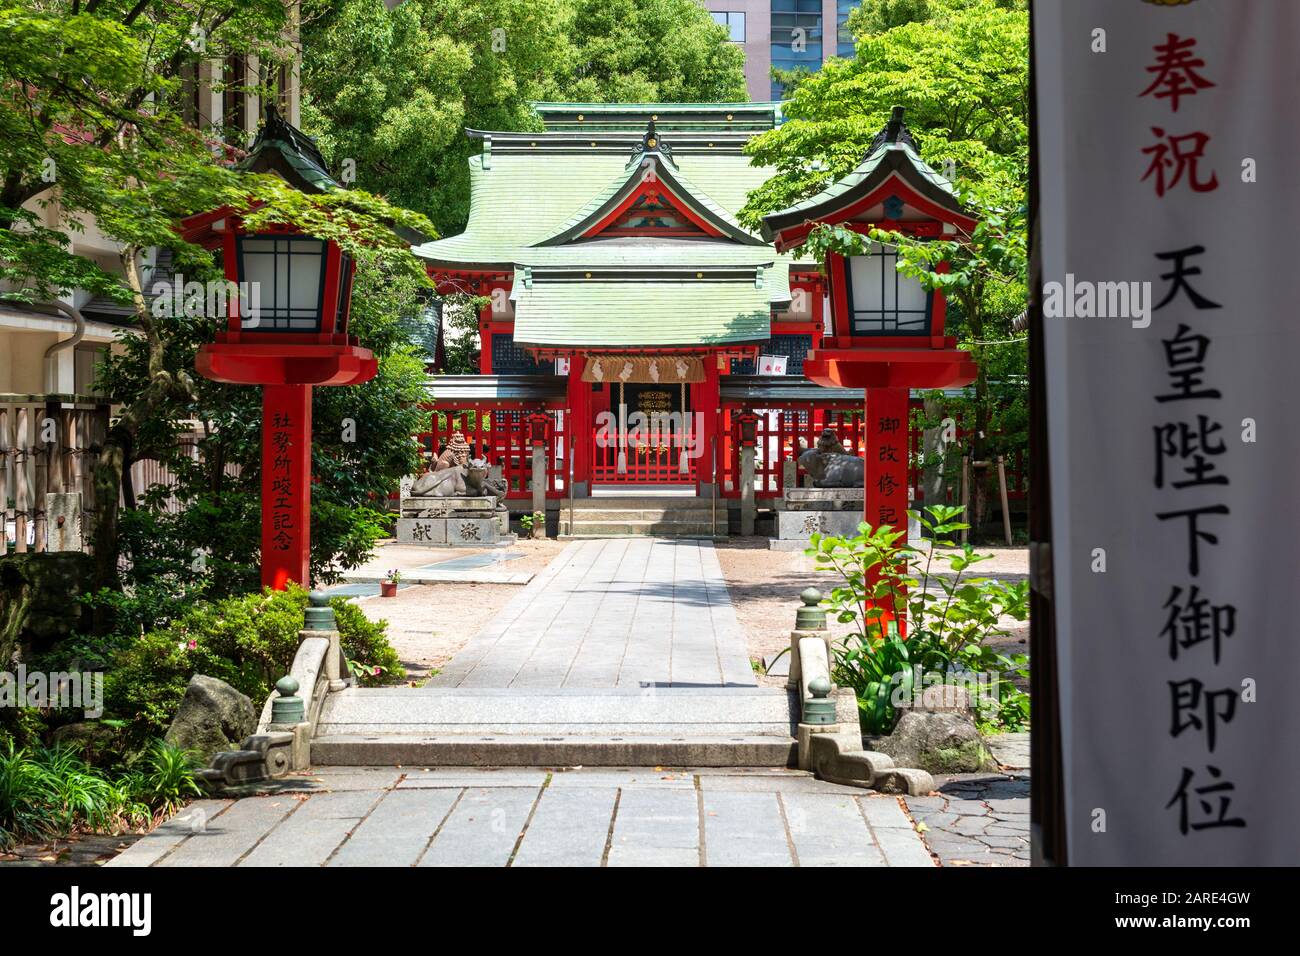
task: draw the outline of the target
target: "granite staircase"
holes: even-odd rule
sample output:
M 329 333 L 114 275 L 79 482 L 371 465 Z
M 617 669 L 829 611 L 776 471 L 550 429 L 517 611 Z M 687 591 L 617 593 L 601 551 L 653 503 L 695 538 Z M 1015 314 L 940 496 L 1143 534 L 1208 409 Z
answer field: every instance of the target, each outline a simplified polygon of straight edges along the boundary
M 664 537 L 725 537 L 728 533 L 728 513 L 726 500 L 691 497 L 646 496 L 604 496 L 575 499 L 571 506 L 566 499 L 561 506 L 559 517 L 560 539 L 635 536 Z
M 561 767 L 566 766 L 785 767 L 793 764 L 797 718 L 793 694 L 782 688 L 733 686 L 649 686 L 625 688 L 495 689 L 445 688 L 350 688 L 327 696 L 311 742 L 311 763 L 317 765 Z

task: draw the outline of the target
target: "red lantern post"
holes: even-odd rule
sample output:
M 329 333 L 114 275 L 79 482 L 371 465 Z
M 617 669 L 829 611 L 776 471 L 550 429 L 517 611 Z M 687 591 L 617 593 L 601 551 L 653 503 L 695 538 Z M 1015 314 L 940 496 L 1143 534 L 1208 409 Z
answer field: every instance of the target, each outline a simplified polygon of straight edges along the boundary
M 897 271 L 897 255 L 885 245 L 875 244 L 867 256 L 827 255 L 826 266 L 833 330 L 805 359 L 804 376 L 826 387 L 863 389 L 865 418 L 864 519 L 873 527 L 888 525 L 903 532 L 906 543 L 910 390 L 945 388 L 970 384 L 978 372 L 969 353 L 956 348 L 956 338 L 944 335 L 946 304 L 942 291 L 926 291 L 919 282 Z M 783 252 L 802 244 L 816 225 L 839 225 L 867 236 L 876 228 L 923 239 L 969 235 L 977 223 L 955 198 L 949 184 L 921 159 L 903 119 L 903 109 L 896 107 L 889 123 L 877 136 L 860 165 L 845 179 L 795 207 L 765 216 L 762 233 Z
M 377 373 L 377 360 L 347 332 L 354 265 L 337 244 L 283 226 L 249 234 L 239 216 L 225 208 L 186 219 L 181 228 L 184 239 L 221 252 L 227 278 L 239 292 L 227 296 L 226 327 L 196 355 L 197 372 L 214 381 L 263 387 L 262 458 L 262 586 L 283 590 L 290 581 L 306 586 L 310 584 L 310 517 L 312 388 L 366 382 Z M 271 111 L 242 169 L 277 172 L 299 188 L 317 191 L 334 185 L 310 142 Z M 285 149 L 295 152 L 298 163 L 285 165 Z

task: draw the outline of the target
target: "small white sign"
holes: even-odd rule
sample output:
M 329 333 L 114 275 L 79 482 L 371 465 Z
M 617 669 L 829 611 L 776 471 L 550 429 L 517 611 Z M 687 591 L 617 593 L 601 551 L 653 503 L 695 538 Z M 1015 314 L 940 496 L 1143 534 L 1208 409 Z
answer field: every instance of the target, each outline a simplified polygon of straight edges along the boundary
M 786 375 L 788 357 L 781 355 L 760 355 L 758 362 L 759 375 Z
M 567 376 L 570 371 L 570 359 L 566 357 L 555 359 L 555 374 L 561 376 Z

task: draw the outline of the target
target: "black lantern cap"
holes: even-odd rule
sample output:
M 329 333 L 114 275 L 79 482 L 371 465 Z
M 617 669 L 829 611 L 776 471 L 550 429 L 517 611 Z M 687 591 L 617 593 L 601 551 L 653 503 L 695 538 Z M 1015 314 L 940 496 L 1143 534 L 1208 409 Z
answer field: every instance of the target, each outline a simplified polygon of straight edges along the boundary
M 264 118 L 247 157 L 236 166 L 242 171 L 258 173 L 269 172 L 277 174 L 299 190 L 312 193 L 321 193 L 342 187 L 326 170 L 325 161 L 311 138 L 285 120 L 272 102 L 266 106 Z

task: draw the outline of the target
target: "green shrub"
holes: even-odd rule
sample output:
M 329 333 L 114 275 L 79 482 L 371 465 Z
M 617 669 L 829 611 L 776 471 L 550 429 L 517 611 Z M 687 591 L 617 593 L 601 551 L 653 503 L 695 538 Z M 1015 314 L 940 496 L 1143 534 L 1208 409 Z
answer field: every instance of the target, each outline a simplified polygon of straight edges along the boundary
M 288 672 L 297 651 L 308 592 L 293 585 L 287 591 L 271 591 L 196 605 L 169 627 L 146 634 L 115 656 L 105 678 L 106 710 L 126 723 L 127 745 L 141 746 L 146 738 L 163 735 L 177 711 L 191 676 L 201 674 L 221 679 L 253 700 L 258 707 L 272 691 L 275 681 Z M 386 622 L 372 622 L 345 598 L 331 600 L 345 656 L 365 666 L 364 684 L 377 684 L 405 676 L 399 658 L 385 636 Z
M 147 822 L 151 815 L 151 807 L 137 798 L 125 781 L 115 781 L 90 766 L 72 750 L 60 748 L 17 748 L 11 743 L 0 750 L 0 845 L 8 845 L 16 840 L 60 837 L 82 828 L 97 832 L 119 832 L 122 828 Z
M 836 570 L 845 583 L 833 589 L 826 603 L 841 623 L 854 623 L 857 631 L 836 645 L 831 677 L 840 685 L 853 687 L 858 697 L 863 728 L 867 733 L 889 733 L 898 717 L 893 701 L 896 686 L 904 699 L 913 695 L 918 671 L 923 681 L 936 674 L 940 682 L 960 683 L 971 675 L 985 675 L 996 691 L 994 699 L 976 699 L 977 716 L 985 730 L 1021 730 L 1029 724 L 1029 696 L 1012 681 L 1027 676 L 1027 657 L 1005 655 L 986 644 L 991 637 L 1007 635 L 998 623 L 1004 617 L 1022 621 L 1028 616 L 1028 586 L 965 576 L 970 567 L 991 556 L 977 555 L 968 543 L 959 547 L 948 536 L 969 526 L 959 521 L 962 508 L 935 505 L 920 513 L 908 511 L 930 532 L 932 547 L 924 552 L 900 542 L 906 533 L 885 525 L 875 528 L 861 523 L 857 537 L 845 538 L 813 534 L 807 554 L 816 558 L 818 570 Z M 906 640 L 899 640 L 896 619 L 906 619 Z M 934 562 L 946 565 L 948 574 L 939 574 Z
M 361 610 L 345 598 L 334 598 L 331 602 L 340 636 L 340 642 L 345 656 L 353 666 L 351 671 L 363 685 L 371 686 L 398 680 L 406 675 L 398 654 L 386 638 L 387 621 L 371 622 Z

